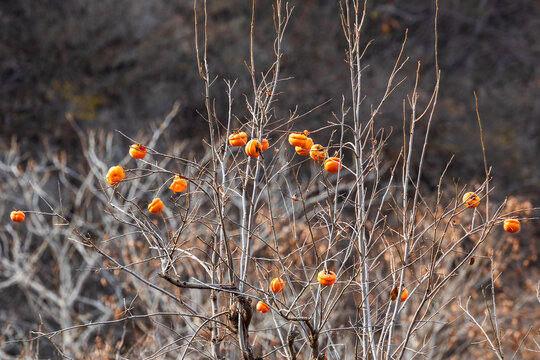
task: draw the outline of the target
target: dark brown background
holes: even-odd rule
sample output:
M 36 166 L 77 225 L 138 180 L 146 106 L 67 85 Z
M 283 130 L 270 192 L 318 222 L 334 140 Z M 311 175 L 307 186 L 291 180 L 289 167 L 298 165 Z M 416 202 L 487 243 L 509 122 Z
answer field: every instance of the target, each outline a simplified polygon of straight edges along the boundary
M 203 108 L 202 83 L 196 72 L 193 30 L 193 5 L 191 1 L 78 0 L 74 1 L 52 0 L 34 1 L 23 0 L 0 2 L 0 131 L 3 144 L 15 135 L 25 151 L 35 152 L 42 139 L 59 148 L 78 146 L 64 115 L 70 111 L 84 128 L 118 129 L 135 136 L 138 128 L 148 132 L 148 123 L 161 118 L 178 98 L 182 103 L 181 115 L 170 130 L 171 139 L 182 139 L 203 135 L 206 128 L 196 111 Z M 431 186 L 451 154 L 456 156 L 449 174 L 470 184 L 481 181 L 483 167 L 472 92 L 477 90 L 481 115 L 484 124 L 488 161 L 494 168 L 495 185 L 505 191 L 494 194 L 498 199 L 510 194 L 539 199 L 540 187 L 540 167 L 537 155 L 540 151 L 539 91 L 540 13 L 538 2 L 531 0 L 509 0 L 487 1 L 454 0 L 441 2 L 439 16 L 439 59 L 442 76 L 440 97 L 430 144 L 426 182 Z M 296 105 L 304 111 L 329 99 L 334 100 L 297 124 L 299 129 L 319 127 L 340 110 L 342 94 L 349 95 L 349 75 L 344 59 L 345 42 L 339 20 L 338 1 L 292 1 L 296 7 L 285 39 L 282 77 L 294 77 L 281 84 L 277 107 L 278 115 L 284 117 Z M 379 100 L 407 28 L 410 32 L 405 54 L 410 59 L 402 74 L 408 77 L 401 90 L 389 100 L 378 121 L 380 126 L 401 129 L 401 100 L 411 89 L 417 60 L 422 62 L 421 101 L 426 101 L 433 86 L 434 71 L 433 30 L 435 7 L 433 0 L 369 2 L 363 43 L 375 40 L 365 56 L 364 89 L 367 105 Z M 211 73 L 227 79 L 237 79 L 235 112 L 241 119 L 245 112 L 243 94 L 250 94 L 250 81 L 243 61 L 248 58 L 250 2 L 243 0 L 209 2 L 209 57 Z M 263 71 L 272 61 L 273 29 L 270 0 L 257 1 L 255 55 L 258 71 Z M 219 78 L 213 89 L 220 115 L 224 114 L 224 84 Z M 394 153 L 402 146 L 397 135 L 387 148 Z

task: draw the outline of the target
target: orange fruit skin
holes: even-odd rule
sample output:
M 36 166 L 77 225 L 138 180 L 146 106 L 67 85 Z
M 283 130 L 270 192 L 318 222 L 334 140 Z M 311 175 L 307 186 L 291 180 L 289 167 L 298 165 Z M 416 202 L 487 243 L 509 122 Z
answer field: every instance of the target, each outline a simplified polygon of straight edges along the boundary
M 269 141 L 267 139 L 263 139 L 261 143 L 262 145 L 262 151 L 264 151 L 268 149 L 269 145 Z
M 157 214 L 161 212 L 163 210 L 164 206 L 164 205 L 160 198 L 156 198 L 152 200 L 152 201 L 148 206 L 148 208 L 149 212 L 153 214 Z
M 278 278 L 274 278 L 271 282 L 270 287 L 272 291 L 272 292 L 277 293 L 281 292 L 284 289 L 285 285 L 284 281 L 282 279 Z
M 408 292 L 406 288 L 402 288 L 402 293 L 400 298 L 400 302 L 404 302 L 408 297 Z M 395 287 L 391 292 L 391 300 L 393 301 L 397 300 L 398 292 L 398 287 Z
M 311 147 L 309 154 L 312 159 L 319 162 L 324 160 L 326 157 L 326 151 L 323 147 L 323 146 L 319 144 L 316 144 Z
M 256 306 L 257 311 L 262 312 L 260 313 L 265 313 L 269 311 L 270 309 L 269 305 L 261 301 L 259 301 Z
M 234 147 L 244 146 L 247 142 L 247 134 L 244 132 L 237 132 L 239 133 L 231 134 L 229 137 L 229 144 Z
M 125 174 L 124 169 L 120 166 L 112 166 L 108 171 L 106 178 L 107 182 L 111 185 L 118 185 L 121 181 L 125 179 Z
M 314 143 L 313 142 L 312 138 L 310 138 L 308 137 L 305 143 L 303 148 L 308 151 L 308 155 L 309 153 L 309 152 Z
M 307 140 L 307 136 L 305 134 L 301 133 L 293 133 L 289 135 L 289 142 L 292 146 L 304 148 L 306 147 L 305 144 Z
M 480 203 L 480 199 L 476 193 L 472 192 L 468 192 L 465 194 L 464 195 L 462 200 L 468 208 L 476 208 Z
M 403 302 L 407 299 L 409 294 L 408 295 L 408 290 L 405 288 L 403 288 L 402 291 L 400 302 Z
M 187 187 L 187 181 L 183 178 L 177 175 L 174 177 L 173 182 L 170 186 L 169 189 L 176 193 L 177 192 L 183 192 Z
M 327 158 L 324 162 L 324 167 L 327 172 L 332 173 L 337 173 L 342 167 L 342 165 L 340 159 L 336 157 L 329 157 L 331 158 Z
M 252 139 L 246 144 L 245 151 L 248 156 L 253 157 L 255 158 L 259 156 L 262 151 L 262 147 L 261 143 L 257 140 L 256 139 Z
M 297 146 L 295 146 L 295 152 L 299 155 L 304 156 L 309 155 L 309 150 L 307 150 L 301 147 Z
M 307 140 L 305 141 L 303 146 L 295 146 L 295 150 L 298 155 L 300 155 L 305 156 L 310 154 L 310 150 L 313 145 L 313 141 L 311 138 L 307 138 Z
M 508 219 L 504 221 L 503 226 L 504 230 L 507 232 L 512 233 L 516 233 L 520 231 L 520 224 L 519 220 L 515 219 Z
M 146 155 L 146 151 L 147 151 L 146 147 L 143 146 L 139 144 L 132 144 L 130 147 L 129 153 L 132 158 L 137 159 L 143 159 Z
M 322 285 L 326 286 L 330 286 L 335 283 L 336 279 L 336 275 L 334 272 L 327 270 L 323 270 L 318 273 L 317 281 Z
M 25 219 L 25 213 L 19 210 L 15 210 L 17 211 L 13 211 L 10 213 L 10 217 L 12 221 L 17 222 L 19 223 L 24 221 Z

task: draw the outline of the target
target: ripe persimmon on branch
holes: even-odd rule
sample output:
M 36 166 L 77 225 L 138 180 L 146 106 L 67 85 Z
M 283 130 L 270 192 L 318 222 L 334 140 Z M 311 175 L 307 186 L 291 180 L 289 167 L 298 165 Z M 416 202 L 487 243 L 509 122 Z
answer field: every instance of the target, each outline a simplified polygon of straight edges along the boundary
M 12 257 L 1 260 L 15 283 L 34 295 L 38 314 L 51 305 L 50 314 L 61 314 L 54 330 L 42 328 L 28 341 L 38 343 L 45 337 L 62 355 L 90 354 L 83 341 L 95 340 L 94 356 L 108 356 L 158 358 L 262 359 L 266 358 L 309 359 L 343 358 L 384 359 L 412 358 L 431 351 L 430 335 L 444 318 L 441 313 L 454 295 L 444 289 L 459 287 L 458 273 L 474 261 L 498 224 L 511 234 L 520 231 L 520 221 L 512 214 L 504 214 L 506 202 L 496 206 L 488 201 L 493 190 L 484 147 L 485 179 L 480 186 L 448 185 L 442 172 L 434 195 L 424 188 L 422 177 L 441 84 L 438 62 L 431 94 L 419 103 L 420 65 L 418 61 L 412 88 L 403 101 L 403 136 L 393 134 L 379 118 L 386 101 L 408 81 L 401 74 L 409 59 L 404 57 L 407 32 L 379 102 L 367 105 L 362 87 L 363 57 L 372 41 L 362 39 L 368 1 L 343 0 L 340 17 L 346 42 L 346 61 L 350 75 L 350 88 L 343 90 L 341 112 L 332 114 L 327 126 L 301 131 L 297 120 L 323 110 L 325 103 L 298 116 L 296 108 L 284 114 L 279 105 L 284 35 L 293 15 L 293 7 L 279 0 L 273 5 L 274 29 L 273 62 L 261 72 L 254 60 L 255 1 L 251 1 L 250 54 L 246 66 L 253 93 L 245 95 L 245 113 L 233 113 L 236 81 L 226 80 L 227 108 L 218 110 L 213 98 L 219 74 L 212 74 L 208 52 L 208 17 L 206 0 L 194 1 L 196 64 L 204 87 L 205 109 L 199 114 L 209 127 L 202 153 L 193 153 L 185 143 L 164 151 L 159 140 L 171 122 L 178 120 L 179 104 L 147 136 L 132 134 L 106 135 L 86 134 L 71 120 L 85 151 L 85 172 L 72 168 L 58 155 L 49 155 L 57 168 L 59 195 L 67 193 L 72 211 L 68 216 L 66 199 L 52 199 L 38 179 L 44 167 L 36 166 L 31 181 L 36 192 L 25 199 L 26 210 L 13 210 L 8 233 L 13 235 Z M 55 292 L 52 280 L 43 285 L 31 277 L 44 250 L 52 253 L 59 263 L 59 293 Z M 17 232 L 27 223 L 42 236 L 52 234 L 55 238 L 31 251 Z M 99 274 L 112 299 L 95 299 L 83 290 L 89 276 Z M 499 330 L 491 338 L 465 306 L 464 310 L 482 331 L 496 355 L 502 357 Z M 384 151 L 386 143 L 396 136 L 403 141 L 401 152 L 393 159 Z M 117 139 L 131 142 L 120 161 L 115 156 Z M 50 233 L 45 221 L 50 215 L 61 220 Z M 116 341 L 104 350 L 102 334 L 106 334 Z M 15 175 L 19 169 L 6 161 L 1 165 Z M 28 268 L 20 251 L 32 258 Z M 115 332 L 113 326 L 122 321 L 123 329 Z M 424 138 L 418 138 L 418 127 L 423 126 Z M 86 309 L 71 315 L 72 307 Z M 44 202 L 51 212 L 41 211 Z

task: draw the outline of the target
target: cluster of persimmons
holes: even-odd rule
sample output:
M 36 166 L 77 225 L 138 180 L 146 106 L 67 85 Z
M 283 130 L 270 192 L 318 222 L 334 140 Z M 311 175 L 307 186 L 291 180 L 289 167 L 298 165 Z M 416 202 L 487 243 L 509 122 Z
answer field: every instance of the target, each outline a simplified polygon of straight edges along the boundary
M 324 168 L 328 173 L 337 173 L 342 167 L 341 160 L 337 157 L 327 157 L 327 151 L 322 145 L 314 143 L 312 138 L 308 137 L 309 133 L 306 129 L 304 132 L 294 132 L 290 134 L 288 140 L 291 145 L 295 147 L 295 151 L 298 155 L 305 156 L 309 155 L 314 160 L 318 162 L 323 162 Z M 233 147 L 238 147 L 245 146 L 245 151 L 248 156 L 256 158 L 260 156 L 269 147 L 269 143 L 267 139 L 257 140 L 259 139 L 252 139 L 248 141 L 248 137 L 246 133 L 242 131 L 237 131 L 229 136 L 229 144 Z
M 337 277 L 335 273 L 332 271 L 326 270 L 321 270 L 318 274 L 317 280 L 321 285 L 326 286 L 330 286 L 334 284 Z M 280 278 L 274 278 L 270 284 L 270 290 L 274 293 L 278 293 L 282 291 L 285 287 L 285 282 Z M 268 312 L 270 308 L 267 304 L 262 301 L 259 301 L 256 306 L 257 311 L 264 313 Z
M 317 162 L 323 162 L 324 169 L 330 173 L 337 173 L 342 167 L 341 159 L 337 157 L 327 157 L 327 151 L 322 145 L 313 143 L 307 130 L 303 132 L 295 132 L 290 134 L 288 140 L 291 145 L 295 147 L 295 152 L 299 155 L 304 156 L 308 155 Z M 270 146 L 267 139 L 258 140 L 258 139 L 247 140 L 247 133 L 238 130 L 228 137 L 229 143 L 232 147 L 245 146 L 245 151 L 248 156 L 256 158 Z M 110 167 L 106 176 L 106 181 L 112 186 L 118 186 L 126 177 L 124 169 L 119 165 Z M 336 273 L 325 268 L 318 273 L 317 282 L 323 286 L 332 286 L 336 281 Z M 177 174 L 168 188 L 175 193 L 185 191 L 189 182 L 183 177 Z M 473 209 L 480 205 L 481 199 L 475 192 L 467 192 L 462 199 L 464 206 Z M 130 146 L 129 155 L 135 159 L 143 159 L 147 154 L 147 148 L 140 144 L 134 144 Z M 504 231 L 511 233 L 517 233 L 520 229 L 520 222 L 516 219 L 506 219 L 503 224 Z M 160 198 L 154 198 L 148 206 L 148 211 L 153 214 L 159 214 L 164 208 L 164 204 Z M 274 278 L 270 284 L 270 288 L 273 293 L 280 293 L 285 287 L 285 282 L 280 278 Z M 19 223 L 25 221 L 25 211 L 15 210 L 10 213 L 11 221 Z M 261 313 L 269 312 L 270 306 L 260 300 L 255 307 Z M 397 301 L 399 290 L 396 286 L 391 292 L 390 297 L 392 301 Z M 400 299 L 401 303 L 407 299 L 409 294 L 407 289 L 402 288 Z
M 336 157 L 327 157 L 327 151 L 322 145 L 314 143 L 312 138 L 308 137 L 309 133 L 306 129 L 303 133 L 291 133 L 288 140 L 291 145 L 295 146 L 295 150 L 298 155 L 304 156 L 309 155 L 314 160 L 318 162 L 324 161 L 323 165 L 325 170 L 330 173 L 338 173 L 342 166 L 340 158 Z

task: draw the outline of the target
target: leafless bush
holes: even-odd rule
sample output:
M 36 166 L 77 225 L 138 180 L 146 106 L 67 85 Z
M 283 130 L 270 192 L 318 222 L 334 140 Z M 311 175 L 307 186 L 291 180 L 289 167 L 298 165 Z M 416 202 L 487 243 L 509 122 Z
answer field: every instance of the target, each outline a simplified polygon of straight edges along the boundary
M 148 136 L 121 135 L 148 148 L 148 156 L 136 161 L 126 156 L 119 164 L 126 168 L 127 179 L 111 186 L 103 179 L 118 152 L 113 134 L 86 134 L 70 119 L 79 136 L 86 161 L 84 165 L 67 164 L 64 154 L 46 154 L 40 164 L 21 158 L 15 144 L 1 162 L 4 188 L 11 189 L 11 201 L 29 215 L 25 228 L 9 224 L 1 233 L 3 288 L 16 286 L 31 312 L 44 320 L 29 335 L 24 332 L 29 328 L 13 314 L 4 313 L 3 355 L 39 356 L 40 352 L 54 351 L 67 357 L 136 358 L 286 358 L 291 359 L 360 358 L 364 359 L 445 358 L 433 349 L 446 340 L 438 335 L 454 321 L 446 310 L 463 284 L 465 275 L 483 281 L 486 275 L 467 270 L 484 250 L 491 233 L 505 218 L 517 216 L 520 208 L 505 210 L 506 202 L 493 205 L 490 173 L 481 137 L 479 147 L 483 153 L 485 181 L 477 186 L 449 182 L 441 173 L 434 195 L 421 187 L 428 142 L 438 98 L 440 73 L 436 64 L 432 94 L 423 99 L 418 91 L 420 62 L 410 92 L 403 101 L 403 134 L 394 134 L 381 124 L 381 108 L 398 87 L 408 83 L 401 73 L 408 60 L 403 58 L 406 36 L 379 102 L 366 106 L 362 88 L 363 55 L 370 45 L 360 40 L 366 13 L 364 2 L 343 1 L 340 17 L 348 46 L 346 54 L 351 86 L 342 97 L 342 107 L 323 128 L 311 130 L 311 136 L 343 164 L 336 174 L 326 172 L 323 165 L 295 154 L 286 141 L 297 120 L 319 110 L 319 106 L 301 115 L 296 108 L 285 116 L 274 109 L 280 95 L 282 42 L 294 8 L 277 0 L 273 8 L 275 29 L 274 60 L 268 69 L 259 70 L 254 60 L 253 28 L 256 22 L 251 21 L 251 57 L 246 63 L 253 93 L 244 95 L 247 116 L 232 113 L 236 82 L 224 81 L 228 98 L 227 119 L 219 119 L 212 94 L 218 79 L 209 69 L 206 1 L 194 2 L 197 66 L 205 88 L 205 110 L 200 113 L 208 126 L 204 154 L 191 152 L 186 143 L 163 151 L 159 140 L 171 122 L 178 118 L 179 103 Z M 488 341 L 489 347 L 498 358 L 503 357 L 494 293 L 495 278 L 489 270 L 493 312 L 490 317 L 494 336 L 472 315 L 467 303 L 462 308 Z M 227 140 L 234 130 L 243 130 L 253 139 L 270 139 L 270 148 L 252 159 L 240 148 L 232 148 Z M 403 137 L 402 151 L 393 159 L 384 158 L 383 148 L 391 136 Z M 181 175 L 190 183 L 186 191 L 175 195 L 167 189 L 174 176 Z M 149 214 L 145 205 L 159 196 L 166 206 L 159 215 Z M 338 280 L 328 287 L 316 281 L 322 270 L 334 271 Z M 470 190 L 480 195 L 480 207 L 467 207 L 461 197 Z M 274 292 L 269 288 L 272 278 L 283 279 L 284 291 Z M 254 311 L 259 300 L 271 308 L 265 316 Z M 425 135 L 418 140 L 417 127 L 423 126 Z M 421 143 L 421 152 L 414 151 L 415 143 Z

